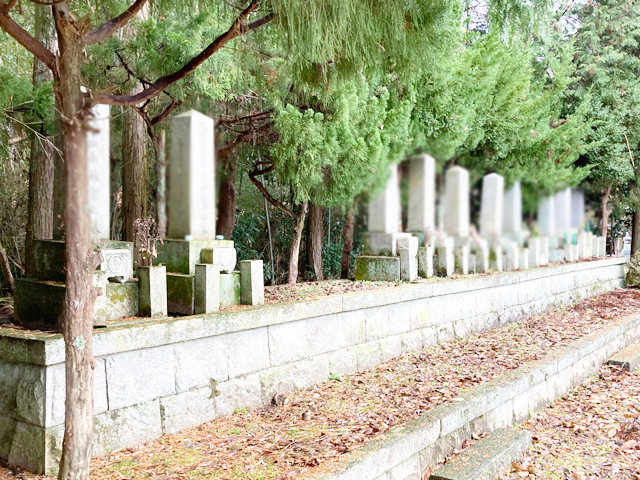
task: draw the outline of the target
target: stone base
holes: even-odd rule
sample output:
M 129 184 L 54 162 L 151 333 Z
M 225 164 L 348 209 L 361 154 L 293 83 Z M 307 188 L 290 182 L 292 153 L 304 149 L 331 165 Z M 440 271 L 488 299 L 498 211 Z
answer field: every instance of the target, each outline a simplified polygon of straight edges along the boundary
M 106 288 L 107 305 L 106 308 L 106 320 L 113 320 L 137 316 L 139 309 L 139 291 L 137 279 L 133 279 L 124 283 L 107 283 Z
M 167 287 L 167 308 L 169 313 L 183 315 L 194 315 L 195 285 L 195 276 L 187 274 L 166 273 Z
M 158 256 L 153 263 L 157 265 L 162 264 L 166 266 L 167 272 L 183 274 L 195 275 L 195 265 L 198 263 L 209 263 L 201 259 L 201 253 L 203 249 L 220 248 L 234 248 L 234 242 L 227 240 L 193 240 L 189 241 L 185 240 L 165 239 L 163 245 L 158 245 Z
M 363 253 L 368 256 L 389 256 L 393 257 L 397 255 L 397 240 L 403 238 L 411 238 L 411 233 L 367 233 L 362 235 L 362 239 Z
M 366 256 L 356 256 L 355 277 L 357 281 L 380 281 L 397 282 L 400 278 L 400 257 Z

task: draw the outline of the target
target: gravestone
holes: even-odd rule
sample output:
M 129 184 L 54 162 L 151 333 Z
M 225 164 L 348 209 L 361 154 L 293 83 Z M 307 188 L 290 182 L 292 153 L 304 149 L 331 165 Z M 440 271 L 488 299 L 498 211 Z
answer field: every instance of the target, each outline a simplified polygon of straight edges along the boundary
M 444 221 L 444 229 L 447 235 L 454 237 L 458 237 L 465 238 L 469 237 L 470 211 L 469 173 L 466 169 L 456 166 L 449 169 L 445 175 Z
M 522 207 L 521 182 L 516 181 L 512 187 L 505 193 L 503 204 L 503 232 L 511 234 L 511 233 L 518 234 L 522 231 Z
M 483 177 L 480 218 L 480 234 L 484 237 L 497 242 L 502 233 L 503 209 L 504 183 L 504 178 L 496 173 L 492 173 Z
M 264 304 L 264 275 L 263 260 L 245 260 L 240 262 L 241 284 L 241 303 L 247 305 L 260 305 Z
M 93 118 L 88 120 L 89 129 L 87 133 L 87 147 L 88 177 L 89 181 L 88 185 L 92 241 L 110 240 L 110 209 L 111 205 L 110 192 L 110 105 L 97 105 L 92 108 Z
M 584 192 L 580 189 L 572 189 L 571 192 L 571 227 L 575 229 L 584 227 L 585 217 L 585 201 Z
M 410 232 L 415 232 L 428 235 L 435 230 L 435 161 L 433 157 L 424 154 L 411 158 L 409 168 L 409 188 L 408 211 L 407 230 Z
M 555 227 L 556 223 L 555 218 L 555 206 L 554 197 L 546 197 L 539 200 L 537 215 L 537 223 L 541 235 L 550 236 L 555 236 L 556 229 Z
M 571 229 L 572 201 L 571 188 L 566 188 L 555 195 L 554 203 L 555 213 L 555 231 L 556 235 L 562 237 L 565 232 Z

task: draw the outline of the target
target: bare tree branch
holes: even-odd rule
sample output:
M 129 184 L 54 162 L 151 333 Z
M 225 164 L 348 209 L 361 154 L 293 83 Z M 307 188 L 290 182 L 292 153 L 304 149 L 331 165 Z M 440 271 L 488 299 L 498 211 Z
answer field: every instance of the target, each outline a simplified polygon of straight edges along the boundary
M 40 60 L 50 69 L 55 72 L 55 65 L 56 59 L 55 55 L 40 42 L 32 36 L 11 18 L 9 14 L 11 7 L 15 4 L 15 0 L 11 0 L 6 4 L 0 0 L 0 26 L 5 32 L 16 40 L 20 44 Z
M 265 24 L 273 18 L 272 14 L 269 15 L 248 25 L 244 23 L 247 17 L 257 8 L 259 0 L 252 0 L 248 7 L 239 14 L 229 30 L 218 37 L 200 53 L 179 70 L 175 72 L 160 78 L 155 83 L 138 94 L 128 95 L 100 94 L 93 95 L 89 100 L 89 106 L 97 104 L 104 104 L 124 106 L 137 105 L 157 95 L 170 85 L 187 76 L 222 47 L 225 44 L 231 40 Z
M 291 210 L 286 207 L 269 193 L 264 186 L 258 179 L 257 177 L 266 173 L 270 172 L 274 169 L 276 165 L 272 164 L 265 169 L 257 169 L 249 172 L 249 177 L 251 181 L 271 204 L 277 208 L 290 217 L 296 219 L 296 214 Z
M 86 34 L 85 41 L 88 44 L 94 44 L 99 43 L 127 24 L 148 1 L 149 0 L 136 0 L 127 10 L 118 16 L 111 19 L 95 29 Z

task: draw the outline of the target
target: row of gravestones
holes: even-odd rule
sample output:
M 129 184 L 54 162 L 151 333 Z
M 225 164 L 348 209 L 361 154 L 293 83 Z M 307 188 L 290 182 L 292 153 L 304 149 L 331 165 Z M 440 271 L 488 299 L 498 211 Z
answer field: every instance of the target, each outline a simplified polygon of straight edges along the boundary
M 187 315 L 214 312 L 225 306 L 241 304 L 257 305 L 264 303 L 263 265 L 261 260 L 241 261 L 240 271 L 236 271 L 237 259 L 234 242 L 215 236 L 215 175 L 214 122 L 211 118 L 193 110 L 172 118 L 171 160 L 169 164 L 168 237 L 158 248 L 158 257 L 154 262 L 157 266 L 137 268 L 137 278 L 134 278 L 133 243 L 109 240 L 110 226 L 110 108 L 106 104 L 94 107 L 94 116 L 87 134 L 88 147 L 89 199 L 93 247 L 101 253 L 102 261 L 94 275 L 94 286 L 98 291 L 94 312 L 94 326 L 104 325 L 106 321 L 137 316 L 164 316 L 169 313 Z M 65 283 L 64 241 L 38 240 L 34 248 L 35 271 L 34 278 L 16 279 L 15 323 L 29 328 L 60 329 L 66 288 Z
M 384 193 L 369 203 L 368 231 L 363 237 L 363 255 L 356 257 L 356 279 L 368 281 L 412 281 L 419 277 L 450 276 L 454 273 L 462 274 L 524 269 L 564 261 L 570 262 L 588 258 L 605 256 L 605 239 L 584 230 L 585 210 L 584 194 L 579 190 L 567 189 L 540 202 L 538 213 L 538 223 L 541 236 L 532 236 L 522 228 L 522 203 L 520 181 L 516 183 L 505 193 L 503 176 L 493 173 L 483 177 L 479 232 L 471 226 L 469 172 L 461 167 L 452 167 L 445 172 L 445 194 L 439 203 L 437 225 L 436 210 L 435 160 L 426 154 L 409 159 L 409 194 L 407 232 L 400 232 L 401 212 L 397 165 L 392 165 L 389 179 Z

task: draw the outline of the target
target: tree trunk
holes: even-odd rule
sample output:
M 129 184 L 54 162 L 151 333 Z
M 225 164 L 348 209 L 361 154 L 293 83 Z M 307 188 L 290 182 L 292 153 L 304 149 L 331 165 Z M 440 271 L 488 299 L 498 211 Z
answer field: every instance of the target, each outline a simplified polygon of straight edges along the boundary
M 62 150 L 64 158 L 66 186 L 65 191 L 65 232 L 66 292 L 63 313 L 62 332 L 65 344 L 65 371 L 66 389 L 65 412 L 65 428 L 58 480 L 88 480 L 92 438 L 93 386 L 92 318 L 95 293 L 92 284 L 95 263 L 90 261 L 92 251 L 88 188 L 86 113 L 82 111 L 83 101 L 81 90 L 81 65 L 84 58 L 81 34 L 83 28 L 78 26 L 70 13 L 66 1 L 53 4 L 60 53 L 56 65 L 54 91 L 62 119 Z
M 165 130 L 160 130 L 159 134 L 152 139 L 156 158 L 156 179 L 157 183 L 156 194 L 156 208 L 158 231 L 161 238 L 166 237 L 167 227 L 166 196 L 166 164 L 165 141 Z
M 35 239 L 49 239 L 53 237 L 53 201 L 54 161 L 55 151 L 53 147 L 53 132 L 47 131 L 43 122 L 38 132 L 43 136 L 34 135 L 32 140 L 30 170 L 28 209 L 28 218 L 25 242 L 25 268 L 27 277 L 32 277 L 35 272 L 35 259 L 33 255 L 33 244 Z M 35 36 L 44 46 L 53 51 L 57 50 L 56 46 L 54 25 L 50 7 L 34 3 L 34 10 Z M 38 87 L 41 83 L 51 81 L 53 77 L 51 70 L 38 59 L 34 57 L 33 78 L 34 89 Z
M 308 237 L 307 249 L 308 255 L 308 264 L 312 266 L 316 280 L 320 281 L 325 279 L 324 275 L 323 266 L 323 207 L 313 204 L 309 204 Z
M 603 237 L 607 238 L 608 228 L 608 223 L 610 211 L 608 207 L 608 203 L 611 191 L 611 187 L 608 187 L 602 191 L 602 195 L 601 200 L 602 204 L 601 219 L 601 233 Z
M 300 246 L 306 216 L 308 207 L 308 201 L 304 201 L 300 207 L 298 215 L 294 220 L 294 225 L 289 259 L 288 278 L 288 284 L 296 284 L 298 276 L 298 269 Z
M 637 207 L 633 215 L 632 231 L 631 233 L 632 237 L 631 250 L 632 257 L 640 248 L 640 211 Z
M 222 159 L 222 176 L 218 204 L 218 215 L 216 229 L 216 234 L 224 235 L 225 239 L 230 239 L 232 235 L 235 225 L 235 217 L 237 194 L 235 186 L 237 169 L 237 163 L 236 158 L 226 154 Z
M 341 267 L 341 278 L 346 279 L 348 278 L 350 268 L 351 254 L 353 247 L 354 221 L 355 204 L 347 207 L 343 229 L 343 234 L 344 242 Z
M 4 277 L 7 282 L 12 295 L 15 295 L 15 285 L 13 276 L 10 267 L 10 263 L 7 255 L 0 241 L 0 269 L 2 272 Z
M 135 242 L 135 234 L 133 225 L 136 220 L 147 216 L 147 187 L 149 178 L 145 150 L 146 127 L 143 119 L 132 107 L 124 111 L 123 120 L 123 149 L 122 153 L 123 163 L 122 171 L 123 191 L 123 241 Z M 140 84 L 129 93 L 134 94 L 143 90 Z

